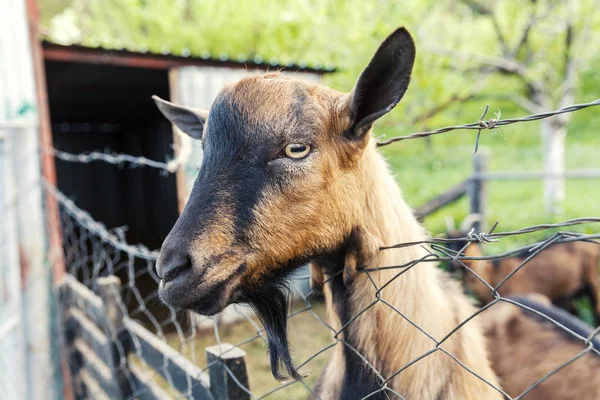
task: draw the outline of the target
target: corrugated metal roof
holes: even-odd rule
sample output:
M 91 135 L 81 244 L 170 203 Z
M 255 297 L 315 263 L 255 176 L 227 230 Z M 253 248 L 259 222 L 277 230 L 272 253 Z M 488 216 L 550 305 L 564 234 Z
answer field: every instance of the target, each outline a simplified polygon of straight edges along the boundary
M 78 44 L 73 44 L 67 45 L 54 42 L 49 37 L 43 38 L 45 48 L 58 50 L 80 52 L 99 52 L 111 55 L 120 55 L 128 57 L 139 56 L 151 58 L 156 57 L 162 58 L 166 61 L 170 60 L 182 64 L 188 63 L 198 65 L 202 64 L 244 67 L 256 67 L 262 69 L 290 70 L 303 72 L 324 73 L 331 73 L 337 71 L 334 65 L 321 65 L 319 64 L 309 65 L 305 62 L 281 64 L 277 58 L 266 59 L 259 55 L 249 58 L 244 55 L 234 56 L 224 52 L 218 54 L 212 54 L 206 50 L 194 54 L 189 48 L 183 48 L 178 55 L 165 46 L 160 53 L 152 52 L 145 48 L 134 50 L 123 48 L 119 48 L 105 47 L 99 44 L 97 47 Z

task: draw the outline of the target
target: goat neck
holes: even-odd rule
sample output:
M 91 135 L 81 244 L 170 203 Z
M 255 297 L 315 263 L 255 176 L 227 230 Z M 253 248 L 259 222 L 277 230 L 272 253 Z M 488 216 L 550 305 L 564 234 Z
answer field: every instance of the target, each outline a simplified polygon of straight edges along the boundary
M 380 251 L 370 258 L 370 263 L 349 283 L 339 272 L 339 268 L 347 268 L 346 252 L 357 252 L 350 246 L 324 269 L 330 284 L 325 285 L 324 290 L 332 322 L 337 331 L 345 327 L 337 336 L 345 345 L 336 347 L 336 353 L 325 371 L 317 388 L 322 393 L 337 393 L 341 399 L 360 398 L 381 388 L 381 381 L 393 377 L 387 385 L 404 396 L 431 399 L 443 398 L 454 399 L 497 398 L 499 393 L 471 374 L 449 356 L 438 350 L 395 375 L 399 371 L 413 361 L 436 348 L 436 343 L 427 334 L 439 341 L 475 311 L 456 283 L 443 273 L 432 263 L 422 262 L 412 266 L 388 269 L 378 268 L 393 266 L 404 266 L 429 254 L 420 245 L 402 248 Z M 376 149 L 372 139 L 361 161 L 359 178 L 364 189 L 358 208 L 362 214 L 357 229 L 370 241 L 385 246 L 423 240 L 427 235 L 405 202 L 386 162 Z M 475 322 L 471 321 L 439 346 L 492 383 L 497 384 L 495 377 L 488 364 L 484 341 Z M 413 325 L 420 327 L 426 334 Z

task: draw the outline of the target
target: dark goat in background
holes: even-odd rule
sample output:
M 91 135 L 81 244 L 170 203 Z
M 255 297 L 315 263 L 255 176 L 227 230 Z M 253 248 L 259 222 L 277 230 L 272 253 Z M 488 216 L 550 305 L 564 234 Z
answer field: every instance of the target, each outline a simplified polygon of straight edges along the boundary
M 596 323 L 600 323 L 600 282 L 598 276 L 598 264 L 600 257 L 600 245 L 582 241 L 552 244 L 530 260 L 501 286 L 497 293 L 503 296 L 522 294 L 537 293 L 545 296 L 551 300 L 553 304 L 575 314 L 574 300 L 581 296 L 589 296 L 595 315 Z M 500 283 L 505 277 L 516 269 L 531 253 L 524 252 L 517 255 L 495 260 L 463 260 L 462 262 L 493 287 Z M 492 291 L 471 272 L 464 270 L 462 279 L 466 290 L 476 295 L 480 301 L 486 304 L 493 300 Z M 464 220 L 457 232 L 449 226 L 448 238 L 458 238 L 467 236 L 472 221 L 478 216 L 470 215 Z M 464 251 L 466 257 L 484 257 L 482 246 L 472 241 Z M 461 249 L 468 243 L 464 241 L 456 241 L 449 246 L 456 251 Z M 461 264 L 456 262 L 452 268 L 462 268 Z
M 480 320 L 487 338 L 492 367 L 500 379 L 503 390 L 514 398 L 520 395 L 534 385 L 546 375 L 564 363 L 578 356 L 587 346 L 582 339 L 577 338 L 539 315 L 516 305 L 501 301 L 486 310 L 476 318 Z M 561 369 L 523 396 L 522 400 L 595 400 L 600 398 L 600 357 L 593 350 Z M 549 299 L 543 295 L 510 296 L 511 300 L 524 305 L 545 315 L 582 337 L 587 339 L 592 334 L 593 329 L 563 310 L 552 305 Z M 600 351 L 600 340 L 597 336 L 590 341 L 594 349 Z

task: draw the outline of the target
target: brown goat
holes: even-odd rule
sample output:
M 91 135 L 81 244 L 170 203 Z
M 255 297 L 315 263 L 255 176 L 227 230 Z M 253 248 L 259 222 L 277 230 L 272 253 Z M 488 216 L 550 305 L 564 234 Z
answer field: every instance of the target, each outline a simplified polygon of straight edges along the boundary
M 396 308 L 435 338 L 441 339 L 475 310 L 457 284 L 435 266 L 425 263 L 410 269 L 396 280 L 397 270 L 378 270 L 367 274 L 358 272 L 363 266 L 376 267 L 402 264 L 423 257 L 427 251 L 419 246 L 379 252 L 379 246 L 426 239 L 426 234 L 408 207 L 371 134 L 372 124 L 398 104 L 408 86 L 415 56 L 414 42 L 404 28 L 396 30 L 384 41 L 349 95 L 322 86 L 288 78 L 276 73 L 248 77 L 221 90 L 208 114 L 156 99 L 159 108 L 179 129 L 202 141 L 205 155 L 188 204 L 163 244 L 157 264 L 157 272 L 161 279 L 159 295 L 165 303 L 207 315 L 217 313 L 230 303 L 246 303 L 254 307 L 267 332 L 273 374 L 280 379 L 280 363 L 294 379 L 302 379 L 291 362 L 286 329 L 287 298 L 284 278 L 308 261 L 329 280 L 324 289 L 332 326 L 341 331 L 330 361 L 314 390 L 321 398 L 330 399 L 387 398 L 380 381 L 364 359 L 386 378 L 434 348 L 436 344 L 388 305 Z M 436 351 L 397 374 L 386 386 L 410 399 L 500 399 L 500 394 L 441 351 Z M 468 322 L 441 346 L 494 385 L 498 384 L 489 365 L 483 335 L 476 322 Z M 391 281 L 379 294 L 382 301 L 373 304 L 377 289 Z
M 499 378 L 503 390 L 512 397 L 517 397 L 533 386 L 546 375 L 564 363 L 574 358 L 587 347 L 583 342 L 555 325 L 532 312 L 510 303 L 501 302 L 493 305 L 476 318 L 481 320 L 488 341 L 492 366 Z M 593 400 L 600 398 L 600 356 L 591 351 L 561 369 L 523 396 L 522 400 Z M 560 309 L 553 306 L 547 297 L 539 295 L 526 295 L 511 299 L 525 305 L 548 316 L 582 337 L 587 338 L 593 330 L 571 315 Z M 600 342 L 596 338 L 592 343 L 596 352 L 600 349 Z
M 503 284 L 498 291 L 499 295 L 506 296 L 521 294 L 537 293 L 547 297 L 557 306 L 565 308 L 574 313 L 573 300 L 580 295 L 585 295 L 589 297 L 594 308 L 597 323 L 600 323 L 600 281 L 598 275 L 598 263 L 600 259 L 600 245 L 581 241 L 558 243 L 550 246 L 543 250 L 529 261 Z M 463 260 L 462 262 L 493 287 L 499 284 L 506 276 L 512 272 L 526 259 L 529 254 L 526 253 L 497 260 Z M 477 296 L 484 303 L 488 303 L 493 300 L 492 291 L 473 274 L 465 270 L 463 276 L 463 283 L 466 289 Z M 478 243 L 472 243 L 463 251 L 466 257 L 483 257 L 483 253 L 481 247 Z M 467 242 L 460 242 L 452 244 L 455 250 L 463 247 Z M 452 231 L 447 237 L 463 237 L 466 235 Z

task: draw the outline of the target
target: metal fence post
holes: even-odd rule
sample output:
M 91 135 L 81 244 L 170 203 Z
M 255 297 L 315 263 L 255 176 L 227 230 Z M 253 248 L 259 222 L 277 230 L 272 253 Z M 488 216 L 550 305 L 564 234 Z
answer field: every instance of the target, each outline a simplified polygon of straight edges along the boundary
M 487 172 L 488 164 L 488 154 L 481 150 L 479 152 L 473 155 L 473 166 L 474 172 L 469 181 L 467 189 L 470 203 L 470 214 L 478 214 L 482 217 L 475 221 L 472 227 L 473 227 L 476 232 L 480 232 L 484 229 L 485 221 L 486 186 L 484 177 L 481 175 Z
M 250 399 L 248 376 L 245 361 L 245 357 L 246 353 L 241 349 L 229 344 L 211 346 L 206 348 L 206 355 L 208 364 L 211 365 L 209 369 L 210 383 L 210 388 L 216 400 L 227 400 L 238 399 L 243 400 Z
M 109 365 L 112 371 L 113 378 L 120 389 L 120 394 L 123 399 L 128 397 L 130 390 L 129 382 L 125 371 L 126 365 L 121 365 L 121 360 L 127 360 L 127 351 L 126 344 L 121 339 L 124 325 L 123 320 L 124 314 L 119 304 L 123 304 L 120 296 L 121 282 L 118 277 L 112 275 L 110 276 L 98 278 L 98 293 L 102 300 L 107 320 L 107 325 L 104 332 L 109 340 L 109 350 L 113 365 Z

